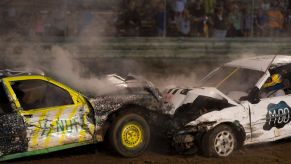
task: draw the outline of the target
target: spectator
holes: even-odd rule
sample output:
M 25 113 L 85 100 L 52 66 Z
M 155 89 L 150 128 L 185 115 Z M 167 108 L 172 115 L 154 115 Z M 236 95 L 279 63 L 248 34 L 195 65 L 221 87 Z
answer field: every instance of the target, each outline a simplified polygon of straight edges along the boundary
M 21 13 L 21 14 L 18 19 L 17 26 L 18 30 L 17 30 L 21 35 L 25 36 L 29 36 L 31 33 L 30 34 L 31 30 L 30 32 L 31 28 L 32 16 L 30 15 L 28 14 L 30 13 L 25 12 Z
M 54 27 L 54 31 L 55 35 L 61 37 L 65 37 L 66 31 L 66 21 L 65 21 L 67 17 L 66 16 L 66 11 L 65 11 L 58 10 L 54 12 L 58 15 L 56 16 L 54 16 L 54 21 L 53 19 Z
M 67 13 L 66 19 L 67 17 L 67 25 L 66 36 L 72 37 L 73 36 L 77 36 L 78 32 L 77 21 L 76 14 L 74 12 L 68 11 L 67 11 L 66 15 Z
M 260 11 L 259 9 L 255 19 L 255 23 L 257 35 L 258 36 L 263 37 L 261 36 L 266 36 L 267 24 L 267 16 L 265 14 L 264 10 L 260 9 Z
M 206 14 L 211 15 L 214 13 L 214 9 L 216 5 L 216 0 L 203 0 L 203 4 Z
M 176 26 L 179 33 L 183 36 L 188 36 L 190 33 L 190 16 L 188 10 L 185 9 L 182 13 L 182 14 L 176 17 Z
M 185 8 L 185 3 L 186 5 L 187 0 L 175 0 L 175 10 L 178 15 L 182 14 Z
M 135 36 L 139 35 L 140 25 L 141 27 L 141 21 L 140 14 L 137 9 L 135 0 L 130 0 L 128 3 L 127 9 L 125 9 L 125 12 L 121 14 L 122 25 L 125 29 L 125 35 L 130 36 Z
M 192 16 L 191 23 L 192 24 L 191 27 L 192 27 L 191 30 L 192 35 L 197 36 L 208 36 L 208 31 L 206 27 L 204 26 L 208 26 L 207 23 L 207 19 L 208 19 L 205 12 L 204 8 L 200 0 L 194 2 L 193 3 L 192 1 L 189 7 L 190 15 Z
M 228 20 L 230 24 L 229 35 L 229 36 L 233 37 L 237 37 L 242 36 L 241 28 L 242 16 L 242 15 L 238 6 L 236 5 L 234 5 L 228 16 Z
M 280 1 L 278 0 L 272 0 L 270 3 L 271 8 L 273 6 L 279 7 Z
M 38 36 L 43 36 L 45 32 L 45 25 L 47 17 L 47 15 L 46 14 L 48 13 L 43 13 L 42 12 L 38 13 L 41 15 L 37 15 L 36 19 L 35 28 L 35 35 Z
M 284 10 L 288 9 L 287 8 L 287 5 L 285 1 L 283 0 L 278 0 L 277 5 L 278 3 L 278 7 Z
M 223 9 L 221 7 L 217 7 L 219 8 L 216 8 L 215 13 L 211 20 L 214 30 L 213 33 L 213 37 L 218 38 L 225 38 L 227 31 L 227 21 L 225 16 L 223 12 Z
M 232 0 L 224 0 L 224 6 L 223 4 L 224 8 L 224 13 L 227 17 L 228 15 L 233 9 L 234 4 L 235 6 L 235 2 Z
M 216 5 L 215 8 L 216 6 L 215 10 L 217 7 L 224 7 L 225 2 L 224 1 L 226 0 L 216 0 Z M 215 14 L 215 11 L 214 12 Z
M 265 12 L 269 10 L 270 8 L 270 4 L 269 0 L 260 0 L 260 8 Z
M 248 37 L 251 35 L 251 31 L 253 23 L 253 17 L 249 7 L 246 3 L 245 6 L 244 10 L 242 14 L 242 30 L 243 36 Z
M 282 13 L 277 6 L 271 6 L 270 10 L 267 12 L 268 20 L 269 36 L 274 37 L 280 36 L 279 35 L 279 34 L 283 27 L 284 17 Z
M 289 10 L 291 9 L 287 10 L 286 15 L 286 21 L 289 26 L 291 23 L 291 10 Z
M 155 16 L 156 26 L 157 31 L 158 35 L 159 36 L 163 36 L 165 32 L 165 20 L 166 16 L 165 9 L 165 5 L 162 1 L 158 4 L 157 11 L 157 12 Z
M 81 11 L 80 16 L 79 20 L 80 18 L 80 20 L 78 24 L 78 32 L 83 33 L 81 34 L 85 34 L 89 32 L 88 29 L 89 31 L 90 26 L 91 26 L 94 19 L 94 15 L 93 15 L 92 11 L 89 10 L 88 3 L 87 5 L 86 3 L 81 6 L 82 11 L 81 9 L 80 13 Z

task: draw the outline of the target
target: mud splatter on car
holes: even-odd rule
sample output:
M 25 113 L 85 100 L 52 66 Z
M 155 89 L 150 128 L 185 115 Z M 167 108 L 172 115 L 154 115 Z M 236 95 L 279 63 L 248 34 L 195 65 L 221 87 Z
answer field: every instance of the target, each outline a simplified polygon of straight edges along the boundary
M 0 136 L 0 160 L 7 160 L 27 156 L 41 154 L 83 145 L 104 141 L 106 133 L 114 150 L 121 155 L 128 157 L 133 157 L 142 154 L 148 146 L 150 133 L 148 119 L 147 115 L 150 111 L 157 112 L 162 106 L 161 96 L 156 88 L 149 82 L 142 80 L 138 80 L 132 75 L 126 80 L 116 75 L 108 75 L 108 81 L 112 87 L 117 87 L 110 94 L 98 96 L 91 100 L 67 86 L 39 73 L 8 70 L 1 70 L 1 111 L 0 115 L 1 119 L 0 124 L 1 131 Z

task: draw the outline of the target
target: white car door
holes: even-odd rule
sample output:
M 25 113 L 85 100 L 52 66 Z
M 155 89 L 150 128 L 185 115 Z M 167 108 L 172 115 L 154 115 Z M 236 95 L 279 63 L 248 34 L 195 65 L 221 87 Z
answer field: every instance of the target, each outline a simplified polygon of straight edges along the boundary
M 251 142 L 254 143 L 262 142 L 271 141 L 286 137 L 291 135 L 291 126 L 290 122 L 291 120 L 290 116 L 291 108 L 290 109 L 291 103 L 291 95 L 286 95 L 282 96 L 268 98 L 263 98 L 259 103 L 255 104 L 250 104 L 250 110 L 251 130 L 252 138 Z

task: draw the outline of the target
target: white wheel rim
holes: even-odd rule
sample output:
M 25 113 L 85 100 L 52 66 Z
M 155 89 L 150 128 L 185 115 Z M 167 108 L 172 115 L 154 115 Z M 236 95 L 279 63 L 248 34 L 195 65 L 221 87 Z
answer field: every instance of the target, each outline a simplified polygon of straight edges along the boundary
M 214 142 L 214 146 L 216 153 L 220 156 L 224 156 L 224 157 L 229 155 L 234 149 L 234 138 L 233 134 L 228 131 L 220 131 L 216 136 Z

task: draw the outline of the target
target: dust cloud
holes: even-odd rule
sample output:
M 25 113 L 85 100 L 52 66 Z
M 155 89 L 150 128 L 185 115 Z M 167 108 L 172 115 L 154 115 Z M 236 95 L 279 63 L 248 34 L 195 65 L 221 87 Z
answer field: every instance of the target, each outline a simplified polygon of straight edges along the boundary
M 8 67 L 17 70 L 25 70 L 29 71 L 38 72 L 43 71 L 49 75 L 51 75 L 57 80 L 69 85 L 73 88 L 78 90 L 89 94 L 93 96 L 101 95 L 110 93 L 115 91 L 116 89 L 110 81 L 105 77 L 98 77 L 91 73 L 85 70 L 89 68 L 87 68 L 75 58 L 73 53 L 66 49 L 59 46 L 53 46 L 49 49 L 45 49 L 38 47 L 24 49 L 22 53 L 17 56 L 13 55 L 8 56 L 8 58 L 5 64 L 11 66 Z
M 138 60 L 131 58 L 121 59 L 123 58 L 113 58 L 105 59 L 98 58 L 98 52 L 96 52 L 96 58 L 87 60 L 93 60 L 85 64 L 80 59 L 83 54 L 79 52 L 77 46 L 81 46 L 85 44 L 88 47 L 98 46 L 106 42 L 102 35 L 103 31 L 108 25 L 104 18 L 96 16 L 93 22 L 88 25 L 81 31 L 79 36 L 74 41 L 73 46 L 67 46 L 58 42 L 53 42 L 45 43 L 40 40 L 35 40 L 27 42 L 26 38 L 22 38 L 16 34 L 12 34 L 4 36 L 0 36 L 0 42 L 2 50 L 2 68 L 37 70 L 42 70 L 56 79 L 80 91 L 94 96 L 106 94 L 114 92 L 115 90 L 105 77 L 100 77 L 98 70 L 102 73 L 116 73 L 124 76 L 129 73 L 131 73 L 142 76 L 151 81 L 162 91 L 166 88 L 178 86 L 183 87 L 192 87 L 197 85 L 198 81 L 210 71 L 223 63 L 212 63 L 207 61 L 197 62 L 195 58 L 182 59 L 176 58 L 172 59 L 168 58 L 158 59 L 153 60 L 147 58 Z M 253 56 L 256 54 L 248 53 L 237 55 L 224 55 L 229 59 Z M 165 49 L 162 53 L 169 54 L 173 54 L 173 52 L 169 52 Z M 105 19 L 110 21 L 110 18 Z
M 213 69 L 221 65 L 223 63 L 210 64 L 206 62 L 202 62 L 192 61 L 188 59 L 155 59 L 157 60 L 141 59 L 137 60 L 131 59 L 116 59 L 118 60 L 111 59 L 106 61 L 97 58 L 90 62 L 90 64 L 85 64 L 80 61 L 81 54 L 73 48 L 67 47 L 67 48 L 55 45 L 48 48 L 46 48 L 39 46 L 30 46 L 22 49 L 21 53 L 17 55 L 11 50 L 17 48 L 10 45 L 5 64 L 9 66 L 8 68 L 15 68 L 31 70 L 42 70 L 57 80 L 62 82 L 83 93 L 93 96 L 108 94 L 114 92 L 117 88 L 113 87 L 113 84 L 109 82 L 105 75 L 107 73 L 114 73 L 121 74 L 123 77 L 127 74 L 132 73 L 136 75 L 141 76 L 150 81 L 158 88 L 162 91 L 165 89 L 175 87 L 192 87 L 197 86 L 198 82 L 208 73 Z M 246 54 L 236 55 L 237 58 L 253 57 L 257 55 L 251 53 Z M 99 76 L 98 69 L 105 70 L 104 76 Z M 235 58 L 231 58 L 228 60 L 232 60 Z

